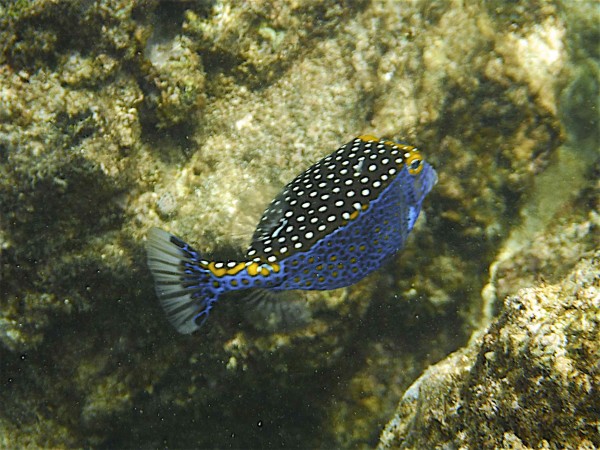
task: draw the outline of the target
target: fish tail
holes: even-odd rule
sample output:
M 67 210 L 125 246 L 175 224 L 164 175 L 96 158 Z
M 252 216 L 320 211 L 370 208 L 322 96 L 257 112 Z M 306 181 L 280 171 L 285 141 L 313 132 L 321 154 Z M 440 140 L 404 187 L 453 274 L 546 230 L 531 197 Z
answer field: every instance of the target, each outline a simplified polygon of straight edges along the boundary
M 149 232 L 146 246 L 147 262 L 155 281 L 155 290 L 157 295 L 170 323 L 182 334 L 189 334 L 199 329 L 206 320 L 213 305 L 218 300 L 219 292 L 212 288 L 212 276 L 209 270 L 203 267 L 207 262 L 203 260 L 198 252 L 182 240 L 161 229 L 153 228 Z

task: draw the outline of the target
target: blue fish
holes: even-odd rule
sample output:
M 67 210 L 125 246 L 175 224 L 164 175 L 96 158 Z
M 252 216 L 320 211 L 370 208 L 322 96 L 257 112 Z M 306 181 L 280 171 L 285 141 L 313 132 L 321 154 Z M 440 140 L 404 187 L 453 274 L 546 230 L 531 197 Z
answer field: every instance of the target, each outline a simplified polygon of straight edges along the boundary
M 409 145 L 363 135 L 342 146 L 336 151 L 318 162 L 291 181 L 271 203 L 260 220 L 244 259 L 237 261 L 211 261 L 178 237 L 157 228 L 149 230 L 147 245 L 147 261 L 155 281 L 156 292 L 170 322 L 181 334 L 193 333 L 205 322 L 211 309 L 221 294 L 232 291 L 258 288 L 270 291 L 299 290 L 329 290 L 352 285 L 377 269 L 402 248 L 420 213 L 422 202 L 437 181 L 436 172 L 422 157 L 418 149 Z

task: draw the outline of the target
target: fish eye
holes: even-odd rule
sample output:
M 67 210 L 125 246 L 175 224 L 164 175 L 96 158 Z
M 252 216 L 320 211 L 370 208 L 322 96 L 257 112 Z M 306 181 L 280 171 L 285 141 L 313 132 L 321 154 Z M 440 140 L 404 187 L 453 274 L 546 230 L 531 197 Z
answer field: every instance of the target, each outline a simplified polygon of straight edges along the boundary
M 411 175 L 416 175 L 421 172 L 423 168 L 423 164 L 422 163 L 423 161 L 420 155 L 421 154 L 416 153 L 407 158 L 406 163 L 408 170 Z

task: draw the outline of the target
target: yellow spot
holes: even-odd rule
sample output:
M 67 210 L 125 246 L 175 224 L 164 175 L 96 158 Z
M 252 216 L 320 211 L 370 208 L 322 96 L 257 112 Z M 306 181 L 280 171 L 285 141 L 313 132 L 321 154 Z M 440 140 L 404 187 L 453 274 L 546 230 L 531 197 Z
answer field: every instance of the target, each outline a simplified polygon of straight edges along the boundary
M 321 264 L 317 265 L 315 269 L 318 271 L 319 271 L 323 270 L 323 266 L 324 265 Z
M 234 279 L 235 280 L 231 280 L 231 285 L 235 287 L 236 286 L 238 286 L 238 281 Z
M 300 279 L 300 277 L 296 276 L 295 278 L 294 276 L 294 281 L 295 283 L 299 283 Z
M 261 275 L 265 277 L 269 275 L 272 272 L 266 267 L 262 267 L 261 270 Z
M 319 282 L 323 282 L 325 281 L 325 277 L 321 276 L 319 276 L 318 279 Z
M 214 262 L 210 262 L 208 265 L 208 268 L 215 276 L 220 277 L 224 276 L 227 272 L 227 269 L 224 267 L 218 268 L 216 267 Z
M 349 219 L 352 220 L 356 219 L 358 217 L 359 213 L 359 212 L 360 211 L 357 210 L 353 211 L 350 215 Z
M 305 284 L 306 286 L 310 287 L 312 284 L 312 282 L 310 281 L 306 281 Z
M 344 264 L 342 263 L 338 263 L 338 266 L 337 264 L 338 269 L 342 269 L 344 266 Z
M 297 266 L 298 264 L 298 260 L 293 260 L 291 264 L 293 265 L 291 266 Z
M 349 248 L 350 251 L 353 252 L 354 252 L 356 248 L 355 247 L 354 245 L 351 245 Z
M 333 271 L 335 272 L 332 272 L 332 275 L 335 279 L 338 275 L 338 272 L 337 271 Z
M 366 246 L 365 245 L 361 245 L 359 248 L 360 251 L 364 251 L 366 250 Z
M 217 281 L 213 281 L 213 287 L 218 288 L 220 287 L 220 283 Z
M 237 264 L 236 265 L 236 266 L 227 269 L 226 272 L 229 275 L 235 275 L 245 268 L 247 263 L 241 262 Z
M 376 137 L 372 135 L 361 135 L 357 138 L 365 142 L 376 141 L 380 140 Z
M 376 232 L 374 233 L 378 233 L 382 230 L 381 229 L 380 227 L 376 227 L 374 231 Z
M 242 283 L 243 285 L 247 285 L 249 284 L 249 280 L 248 280 L 244 278 L 242 279 Z
M 354 256 L 353 258 L 351 258 L 350 262 L 353 264 L 357 262 L 357 260 Z
M 249 265 L 248 264 L 246 271 L 247 269 L 248 274 L 252 276 L 256 276 L 258 274 L 259 264 L 255 262 L 254 262 Z
M 337 260 L 337 256 L 335 255 L 331 255 L 329 259 L 333 262 Z
M 309 257 L 308 262 L 312 264 L 313 262 L 314 264 L 314 257 Z

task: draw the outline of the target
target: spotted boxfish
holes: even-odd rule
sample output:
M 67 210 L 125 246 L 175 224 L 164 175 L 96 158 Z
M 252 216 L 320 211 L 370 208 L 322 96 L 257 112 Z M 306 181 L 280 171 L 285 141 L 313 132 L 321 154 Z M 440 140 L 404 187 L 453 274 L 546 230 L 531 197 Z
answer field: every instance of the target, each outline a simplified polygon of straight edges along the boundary
M 271 203 L 262 215 L 243 260 L 211 261 L 178 237 L 157 228 L 150 229 L 147 241 L 147 262 L 155 280 L 156 293 L 172 325 L 182 334 L 192 333 L 205 322 L 212 308 L 222 294 L 232 291 L 258 288 L 273 292 L 291 290 L 329 290 L 352 285 L 380 267 L 384 262 L 402 248 L 420 213 L 422 202 L 437 180 L 436 171 L 423 159 L 417 147 L 364 135 L 342 146 L 294 178 Z

